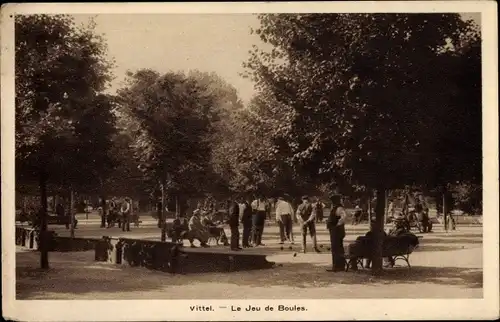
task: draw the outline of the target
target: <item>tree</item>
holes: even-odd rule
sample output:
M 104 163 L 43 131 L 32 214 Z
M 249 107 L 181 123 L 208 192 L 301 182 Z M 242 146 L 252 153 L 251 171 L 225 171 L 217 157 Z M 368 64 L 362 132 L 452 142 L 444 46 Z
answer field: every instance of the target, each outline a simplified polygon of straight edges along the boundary
M 217 117 L 214 113 L 214 105 L 216 98 L 208 92 L 206 86 L 200 83 L 195 79 L 179 73 L 169 73 L 162 75 L 150 70 L 141 70 L 134 73 L 128 73 L 129 81 L 126 87 L 119 91 L 120 112 L 130 118 L 132 131 L 134 156 L 147 179 L 156 182 L 156 186 L 161 188 L 163 209 L 165 205 L 165 194 L 186 195 L 193 194 L 210 184 L 211 175 L 206 171 L 210 169 L 210 138 L 213 133 L 212 119 Z M 165 240 L 165 230 L 162 228 L 162 240 Z
M 263 41 L 273 45 L 272 51 L 254 50 L 245 66 L 260 91 L 272 94 L 277 103 L 273 111 L 283 119 L 286 126 L 277 127 L 270 132 L 276 153 L 285 156 L 297 172 L 316 178 L 343 191 L 354 185 L 377 190 L 377 223 L 375 227 L 376 248 L 373 272 L 379 274 L 382 267 L 381 253 L 385 190 L 406 185 L 422 184 L 433 186 L 449 181 L 455 170 L 467 178 L 471 174 L 464 172 L 462 151 L 458 143 L 464 139 L 463 135 L 453 138 L 453 134 L 461 131 L 460 125 L 468 121 L 467 115 L 480 115 L 481 106 L 477 104 L 478 86 L 460 74 L 477 76 L 477 61 L 471 58 L 464 63 L 465 51 L 477 56 L 477 51 L 462 50 L 479 37 L 473 25 L 462 20 L 458 14 L 260 14 L 261 27 L 255 31 Z M 480 159 L 476 147 L 481 145 L 474 134 L 474 141 L 470 145 L 475 166 Z M 441 175 L 436 174 L 456 156 L 450 170 Z M 456 109 L 470 112 L 455 114 L 456 118 L 450 123 L 449 112 Z M 466 104 L 460 95 L 470 98 Z M 446 153 L 441 149 L 446 144 Z
M 47 182 L 61 183 L 65 177 L 78 171 L 78 166 L 83 167 L 83 163 L 72 163 L 83 155 L 74 150 L 84 134 L 81 127 L 86 125 L 89 116 L 103 111 L 104 97 L 98 96 L 111 76 L 110 71 L 111 63 L 105 59 L 106 47 L 101 38 L 95 35 L 92 23 L 88 26 L 76 26 L 70 17 L 63 15 L 22 15 L 15 18 L 15 39 L 16 53 L 15 58 L 16 102 L 16 172 L 18 182 L 26 182 L 38 179 L 41 199 L 40 226 L 41 268 L 48 268 L 48 254 L 46 241 L 47 221 Z M 87 164 L 86 170 L 93 168 Z M 64 174 L 63 169 L 70 171 Z

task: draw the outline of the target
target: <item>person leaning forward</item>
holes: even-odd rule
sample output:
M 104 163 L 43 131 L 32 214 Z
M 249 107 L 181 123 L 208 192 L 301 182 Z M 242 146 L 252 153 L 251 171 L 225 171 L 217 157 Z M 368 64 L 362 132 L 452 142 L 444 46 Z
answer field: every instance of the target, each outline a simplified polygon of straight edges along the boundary
M 327 221 L 327 228 L 330 234 L 331 251 L 332 257 L 332 269 L 328 269 L 327 271 L 334 272 L 341 271 L 345 270 L 345 262 L 343 242 L 346 233 L 345 230 L 345 222 L 346 214 L 345 210 L 342 205 L 340 195 L 333 195 L 331 198 L 332 204 L 332 208 L 329 217 Z

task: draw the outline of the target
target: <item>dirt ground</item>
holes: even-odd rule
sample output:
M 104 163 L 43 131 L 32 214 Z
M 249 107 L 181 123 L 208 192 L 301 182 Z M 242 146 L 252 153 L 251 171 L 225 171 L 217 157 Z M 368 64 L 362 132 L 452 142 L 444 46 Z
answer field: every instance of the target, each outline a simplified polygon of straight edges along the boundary
M 457 231 L 446 233 L 439 226 L 432 234 L 423 234 L 420 247 L 410 258 L 411 270 L 402 262 L 397 262 L 397 267 L 385 270 L 384 276 L 375 278 L 367 271 L 331 273 L 324 271 L 330 264 L 331 256 L 326 250 L 320 254 L 311 253 L 303 254 L 297 252 L 299 246 L 295 245 L 290 251 L 287 244 L 283 251 L 277 243 L 277 228 L 269 227 L 265 235 L 263 248 L 250 250 L 268 254 L 268 260 L 276 262 L 276 267 L 271 269 L 228 273 L 209 273 L 193 275 L 174 275 L 146 269 L 93 262 L 94 252 L 66 253 L 50 253 L 51 268 L 47 271 L 38 270 L 39 253 L 16 248 L 16 299 L 228 299 L 274 299 L 297 298 L 321 299 L 382 298 L 483 298 L 482 251 L 482 227 L 459 227 Z M 349 226 L 346 244 L 368 227 Z M 327 239 L 326 231 L 319 230 L 319 243 L 326 247 Z

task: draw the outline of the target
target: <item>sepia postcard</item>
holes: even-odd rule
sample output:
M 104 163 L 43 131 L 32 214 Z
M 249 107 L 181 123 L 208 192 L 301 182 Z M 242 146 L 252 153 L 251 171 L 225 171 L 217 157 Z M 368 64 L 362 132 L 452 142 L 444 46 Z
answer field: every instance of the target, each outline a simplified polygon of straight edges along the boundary
M 8 4 L 1 7 L 1 121 L 2 289 L 3 319 L 17 321 L 240 321 L 335 320 L 450 320 L 499 319 L 498 45 L 496 1 L 348 1 L 344 2 L 263 2 Z

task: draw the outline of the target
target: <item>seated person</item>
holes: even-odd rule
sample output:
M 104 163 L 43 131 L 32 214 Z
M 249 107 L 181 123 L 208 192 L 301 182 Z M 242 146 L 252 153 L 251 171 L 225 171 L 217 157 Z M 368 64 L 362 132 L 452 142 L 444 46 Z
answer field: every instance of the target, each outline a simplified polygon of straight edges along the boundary
M 188 232 L 189 230 L 188 220 L 186 218 L 182 218 L 178 215 L 176 215 L 176 217 L 173 222 L 172 233 L 172 240 L 173 242 L 177 242 L 182 241 Z
M 389 236 L 398 236 L 404 233 L 408 232 L 406 220 L 404 217 L 396 217 L 393 222 L 393 226 L 389 232 Z
M 208 229 L 202 222 L 201 213 L 199 209 L 196 209 L 193 214 L 189 221 L 188 225 L 189 231 L 189 239 L 191 247 L 195 247 L 193 243 L 194 239 L 198 239 L 202 247 L 209 247 L 207 243 L 210 235 Z
M 365 251 L 361 251 L 364 253 L 367 251 L 365 247 L 369 247 L 369 253 L 373 247 L 373 232 L 374 231 L 370 230 L 363 236 L 358 237 L 354 244 L 349 245 L 349 252 L 351 252 L 353 248 L 361 246 L 365 249 Z M 371 264 L 371 259 L 366 257 L 366 261 L 364 267 L 369 268 Z M 390 265 L 394 266 L 394 261 L 392 257 L 387 257 L 387 261 Z M 352 269 L 356 269 L 357 261 L 358 257 L 356 260 L 352 262 Z M 383 234 L 385 239 L 387 235 L 384 230 Z M 372 228 L 373 226 L 373 219 L 372 221 Z
M 222 227 L 220 222 L 214 222 L 211 218 L 207 213 L 202 213 L 201 220 L 202 224 L 206 227 L 207 227 L 210 237 L 219 237 L 219 239 L 225 246 L 229 245 L 227 236 L 226 235 L 223 227 Z
M 373 233 L 370 229 L 365 235 L 365 239 L 366 238 L 370 240 L 370 244 L 373 245 Z M 387 256 L 386 261 L 390 267 L 394 266 L 394 261 L 392 257 L 388 257 Z M 369 257 L 367 260 L 366 258 L 365 267 L 368 268 L 372 265 L 371 264 L 372 261 Z M 383 233 L 384 239 L 388 236 L 385 231 Z

